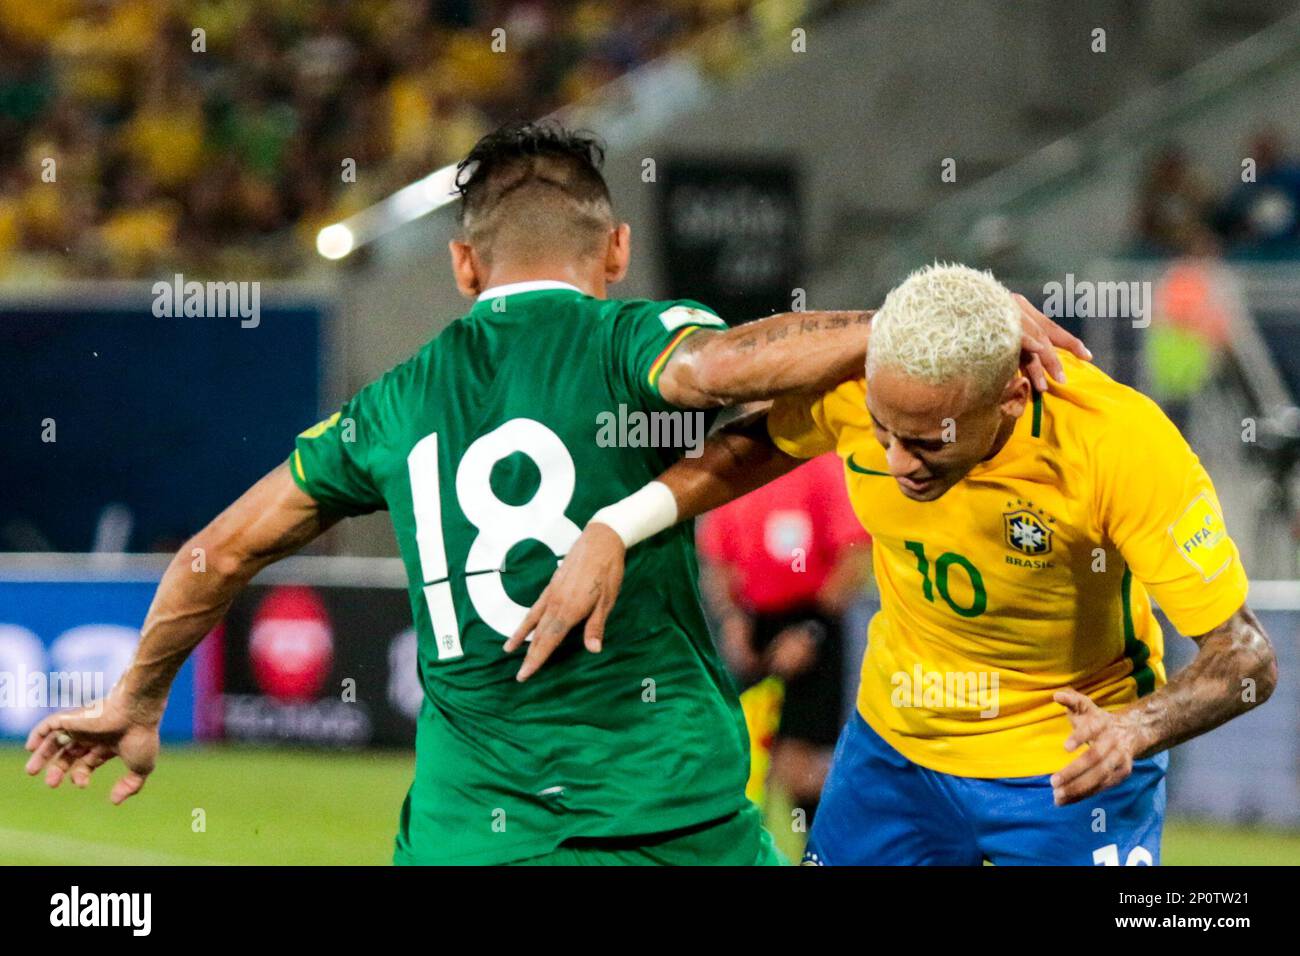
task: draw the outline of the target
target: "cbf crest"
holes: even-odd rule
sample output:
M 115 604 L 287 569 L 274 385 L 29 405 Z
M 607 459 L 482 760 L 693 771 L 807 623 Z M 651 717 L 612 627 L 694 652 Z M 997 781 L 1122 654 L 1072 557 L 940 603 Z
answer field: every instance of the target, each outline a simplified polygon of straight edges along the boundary
M 1003 514 L 1006 543 L 1014 550 L 1029 556 L 1042 556 L 1052 551 L 1053 532 L 1051 525 L 1055 521 L 1032 510 L 1032 506 L 1029 502 L 1016 501 L 1007 505 L 1013 509 Z

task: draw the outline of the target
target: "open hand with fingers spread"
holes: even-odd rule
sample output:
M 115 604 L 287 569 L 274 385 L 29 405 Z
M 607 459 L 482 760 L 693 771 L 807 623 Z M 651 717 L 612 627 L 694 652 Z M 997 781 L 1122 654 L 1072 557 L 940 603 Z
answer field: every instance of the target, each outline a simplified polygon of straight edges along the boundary
M 507 653 L 517 650 L 531 634 L 532 639 L 516 679 L 521 682 L 527 680 L 551 655 L 567 634 L 585 619 L 584 644 L 588 651 L 599 654 L 603 645 L 605 623 L 617 597 L 622 582 L 626 552 L 622 539 L 612 528 L 600 522 L 591 522 L 587 527 L 562 562 L 549 584 L 504 646 Z
M 1122 719 L 1122 715 L 1104 711 L 1088 697 L 1071 688 L 1054 693 L 1053 699 L 1066 707 L 1073 730 L 1064 747 L 1071 753 L 1086 743 L 1089 749 L 1051 777 L 1055 804 L 1061 806 L 1077 802 L 1122 782 L 1130 775 L 1139 748 L 1136 737 Z
M 115 784 L 110 794 L 111 803 L 120 804 L 140 791 L 154 767 L 160 748 L 158 725 L 162 713 L 143 715 L 139 706 L 132 706 L 118 686 L 103 700 L 83 708 L 57 713 L 42 720 L 31 732 L 26 742 L 26 749 L 32 754 L 25 767 L 27 773 L 33 776 L 46 769 L 45 782 L 51 788 L 59 786 L 65 776 L 70 776 L 74 785 L 84 789 L 96 769 L 116 757 L 121 759 L 127 771 Z

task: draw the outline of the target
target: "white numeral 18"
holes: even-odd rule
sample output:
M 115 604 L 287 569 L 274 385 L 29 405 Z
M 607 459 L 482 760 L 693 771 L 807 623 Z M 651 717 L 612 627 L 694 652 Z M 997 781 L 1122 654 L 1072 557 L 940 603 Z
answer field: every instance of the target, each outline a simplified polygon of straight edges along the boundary
M 572 457 L 560 438 L 550 429 L 535 420 L 516 417 L 474 441 L 460 460 L 455 481 L 456 499 L 464 515 L 479 531 L 469 548 L 464 571 L 471 602 L 480 619 L 504 637 L 512 633 L 528 611 L 506 594 L 501 572 L 510 549 L 522 541 L 538 540 L 560 559 L 580 536 L 580 529 L 564 513 L 573 496 L 576 478 Z M 437 432 L 420 439 L 407 457 L 423 589 L 436 640 L 439 661 L 464 655 L 452 596 L 442 522 Z M 529 502 L 514 506 L 501 501 L 491 491 L 490 476 L 495 463 L 515 453 L 524 453 L 535 463 L 541 477 L 538 489 Z

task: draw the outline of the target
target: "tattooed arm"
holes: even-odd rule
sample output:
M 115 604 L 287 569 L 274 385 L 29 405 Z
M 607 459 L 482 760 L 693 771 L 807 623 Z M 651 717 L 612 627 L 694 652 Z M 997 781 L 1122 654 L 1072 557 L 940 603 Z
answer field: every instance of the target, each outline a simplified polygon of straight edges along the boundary
M 781 313 L 722 332 L 702 330 L 687 338 L 673 355 L 659 380 L 660 393 L 672 404 L 687 408 L 717 407 L 777 397 L 788 392 L 826 390 L 863 371 L 872 312 L 829 311 Z
M 1164 687 L 1123 710 L 1109 713 L 1075 690 L 1060 690 L 1054 698 L 1068 709 L 1073 731 L 1065 746 L 1070 752 L 1087 743 L 1088 750 L 1051 778 L 1057 805 L 1076 802 L 1124 780 L 1131 772 L 1133 761 L 1155 754 L 1208 731 L 1261 704 L 1273 693 L 1278 677 L 1277 660 L 1269 638 L 1248 606 L 1243 605 L 1230 619 L 1207 633 L 1193 638 L 1199 649 L 1192 663 L 1173 677 Z
M 828 390 L 844 380 L 863 374 L 873 311 L 826 311 L 781 313 L 722 332 L 702 330 L 688 337 L 672 356 L 658 382 L 661 393 L 668 402 L 683 408 L 707 408 L 775 398 L 791 392 Z M 1054 347 L 1062 347 L 1085 359 L 1092 357 L 1083 343 L 1037 310 L 1021 296 L 1015 297 L 1022 313 L 1022 366 L 1040 392 L 1048 389 L 1047 375 L 1063 381 L 1063 371 Z

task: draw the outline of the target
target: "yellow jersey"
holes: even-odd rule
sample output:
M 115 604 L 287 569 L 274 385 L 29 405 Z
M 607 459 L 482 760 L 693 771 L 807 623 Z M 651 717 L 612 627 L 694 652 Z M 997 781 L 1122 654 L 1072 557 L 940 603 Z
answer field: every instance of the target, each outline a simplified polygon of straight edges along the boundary
M 1152 596 L 1178 631 L 1195 637 L 1221 625 L 1246 601 L 1247 579 L 1209 476 L 1180 433 L 1151 400 L 1065 352 L 1059 353 L 1069 379 L 1027 405 L 1007 444 L 934 502 L 916 502 L 904 496 L 887 469 L 884 447 L 875 438 L 862 378 L 819 396 L 790 396 L 774 403 L 767 426 L 776 447 L 800 459 L 837 451 L 855 514 L 874 539 L 874 565 L 882 606 L 871 622 L 856 706 L 867 723 L 905 757 L 922 766 L 959 776 L 993 778 L 1054 773 L 1074 758 L 1063 746 L 1071 728 L 1064 707 L 1051 700 L 1054 691 L 1072 686 L 1106 709 L 1122 708 L 1165 683 L 1162 633 L 1152 610 Z

